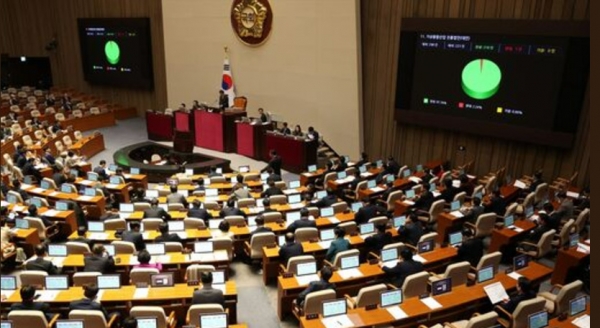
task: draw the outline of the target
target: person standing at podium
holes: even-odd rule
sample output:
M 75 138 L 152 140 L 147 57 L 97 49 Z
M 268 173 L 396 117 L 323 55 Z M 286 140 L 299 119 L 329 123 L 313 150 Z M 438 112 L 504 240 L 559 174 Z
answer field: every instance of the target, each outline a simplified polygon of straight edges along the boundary
M 224 109 L 229 107 L 229 99 L 227 94 L 225 94 L 223 90 L 220 90 L 219 93 L 219 107 L 220 109 Z
M 274 174 L 278 175 L 280 177 L 282 176 L 281 171 L 282 163 L 282 159 L 273 148 L 270 152 L 270 160 L 267 166 L 261 170 L 261 174 L 262 173 L 266 172 L 270 167 L 272 169 Z
M 265 115 L 264 110 L 263 108 L 259 108 L 258 110 L 260 117 L 259 117 L 262 124 L 264 124 L 268 122 L 268 118 L 266 114 Z
M 313 141 L 319 141 L 319 134 L 311 125 L 308 129 L 307 138 L 308 140 Z

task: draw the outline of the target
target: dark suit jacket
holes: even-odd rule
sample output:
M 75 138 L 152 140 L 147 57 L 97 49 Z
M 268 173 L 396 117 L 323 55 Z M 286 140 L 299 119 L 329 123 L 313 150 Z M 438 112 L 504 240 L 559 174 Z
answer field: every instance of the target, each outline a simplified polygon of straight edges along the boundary
M 541 238 L 543 234 L 550 230 L 551 230 L 549 226 L 540 224 L 530 232 L 530 234 L 526 237 L 527 241 L 531 242 L 532 243 L 538 243 Z
M 29 262 L 28 261 L 26 265 L 25 266 L 27 270 L 35 270 L 44 271 L 48 273 L 50 275 L 55 275 L 59 273 L 58 269 L 57 268 L 52 262 L 39 257 Z
M 247 214 L 239 209 L 240 208 L 231 207 L 233 208 L 227 207 L 226 207 L 222 209 L 219 214 L 221 218 L 225 218 L 227 216 L 234 216 L 232 215 L 243 216 L 245 219 L 247 216 Z
M 393 268 L 388 268 L 384 266 L 382 269 L 386 274 L 391 283 L 397 287 L 401 289 L 404 282 L 407 277 L 413 274 L 418 273 L 424 270 L 422 263 L 412 260 L 408 261 L 404 261 L 400 262 Z
M 529 192 L 535 192 L 537 188 L 540 184 L 544 183 L 544 181 L 540 179 L 541 180 L 536 180 L 532 181 L 532 182 L 529 187 Z
M 291 132 L 290 128 L 281 128 L 279 132 L 285 135 L 290 135 L 291 133 Z
M 61 185 L 66 182 L 66 178 L 62 173 L 58 172 L 53 174 L 52 178 L 57 186 L 59 189 Z
M 467 240 L 462 243 L 458 250 L 457 262 L 465 261 L 469 262 L 471 266 L 476 267 L 483 255 L 484 246 L 483 241 L 479 238 L 472 238 Z
M 269 167 L 273 169 L 273 173 L 280 176 L 282 175 L 281 170 L 282 164 L 282 160 L 280 156 L 278 155 L 271 158 L 267 166 L 262 170 L 260 171 L 262 172 L 266 171 Z
M 108 175 L 106 173 L 105 169 L 103 167 L 99 166 L 97 166 L 93 171 L 98 174 L 99 178 L 103 180 L 107 180 L 108 179 Z
M 214 303 L 224 305 L 225 300 L 222 291 L 218 289 L 215 289 L 211 287 L 207 288 L 207 286 L 204 286 L 200 289 L 194 291 L 192 299 L 192 304 L 210 304 Z
M 275 187 L 270 187 L 261 193 L 261 197 L 269 197 L 275 195 L 284 195 L 283 191 L 279 188 Z
M 450 203 L 453 201 L 454 197 L 458 192 L 458 189 L 453 187 L 451 187 L 443 190 L 438 198 L 439 199 L 443 199 L 446 203 Z
M 367 249 L 367 251 L 378 252 L 386 245 L 393 243 L 392 236 L 389 232 L 386 232 L 382 234 L 378 233 L 374 235 L 367 237 L 364 242 Z
M 87 298 L 83 298 L 83 299 L 72 301 L 69 305 L 69 310 L 94 310 L 101 311 L 106 319 L 108 320 L 108 314 L 102 305 L 98 302 L 96 302 Z
M 222 96 L 219 96 L 219 108 L 221 109 L 228 108 L 229 106 L 229 99 L 227 94 L 223 94 Z
M 285 266 L 287 266 L 287 264 L 290 258 L 295 256 L 299 256 L 303 254 L 303 249 L 301 244 L 299 243 L 293 242 L 291 243 L 287 243 L 280 248 L 279 251 L 280 262 Z
M 173 193 L 175 194 L 169 194 L 166 199 L 167 201 L 167 203 L 178 203 L 183 204 L 186 208 L 188 207 L 188 203 L 186 198 L 181 194 L 177 193 Z
M 133 231 L 124 231 L 121 237 L 122 240 L 134 243 L 135 246 L 137 251 L 139 251 L 145 249 L 146 247 L 145 241 L 144 241 L 142 233 Z
M 387 211 L 386 209 L 381 206 L 377 205 L 372 205 L 370 204 L 363 207 L 358 210 L 355 215 L 355 221 L 357 225 L 364 224 L 362 223 L 367 223 L 370 219 L 380 215 L 385 215 Z
M 312 227 L 316 228 L 316 222 L 313 220 L 304 219 L 300 219 L 293 222 L 289 225 L 288 230 L 290 232 L 294 232 L 299 228 L 303 228 Z
M 157 208 L 151 208 L 144 210 L 144 218 L 161 218 L 166 220 L 170 220 L 171 218 L 170 214 L 163 209 L 159 207 L 155 207 Z
M 212 218 L 213 218 L 212 214 L 206 210 L 201 208 L 195 209 L 197 208 L 193 208 L 188 211 L 187 216 L 189 217 L 202 219 L 202 220 L 206 221 Z
M 428 191 L 424 191 L 420 196 L 415 202 L 414 206 L 413 207 L 420 210 L 429 211 L 433 202 L 435 201 L 435 197 L 434 197 L 432 192 Z
M 112 256 L 107 257 L 103 257 L 95 255 L 84 257 L 84 272 L 100 272 L 103 274 L 113 271 L 115 265 L 114 260 Z
M 296 300 L 298 305 L 302 306 L 306 296 L 312 292 L 320 291 L 328 289 L 332 289 L 335 290 L 335 285 L 326 281 L 322 279 L 318 281 L 316 281 L 310 282 L 307 288 L 299 294 Z
M 415 246 L 418 244 L 419 240 L 424 233 L 422 228 L 419 223 L 411 223 L 398 228 L 398 233 L 400 236 L 400 241 L 411 244 L 411 245 Z
M 50 307 L 48 303 L 40 302 L 23 302 L 21 303 L 15 303 L 10 306 L 10 311 L 17 310 L 35 310 L 43 312 L 48 320 L 50 320 L 52 316 L 52 313 L 50 313 Z
M 315 207 L 321 208 L 328 207 L 337 202 L 337 196 L 335 195 L 327 195 L 315 203 L 314 204 Z
M 182 242 L 182 239 L 175 233 L 168 233 L 166 234 L 157 236 L 155 239 L 155 242 Z
M 536 294 L 533 292 L 525 294 L 526 293 L 520 294 L 518 294 L 510 298 L 509 302 L 505 303 L 501 303 L 500 306 L 506 310 L 508 312 L 512 314 L 518 305 L 521 301 L 525 301 L 536 297 Z
M 470 210 L 465 216 L 465 221 L 471 222 L 472 223 L 476 223 L 477 219 L 480 215 L 484 213 L 485 209 L 484 206 L 480 206 L 473 206 Z
M 506 204 L 503 198 L 501 197 L 492 197 L 492 198 L 489 204 L 485 205 L 484 204 L 485 209 L 484 213 L 489 213 L 493 212 L 497 214 L 498 215 L 502 216 L 505 214 L 506 210 Z
M 260 226 L 262 227 L 259 227 L 251 233 L 251 236 L 255 234 L 268 232 L 272 232 L 272 229 L 268 227 Z

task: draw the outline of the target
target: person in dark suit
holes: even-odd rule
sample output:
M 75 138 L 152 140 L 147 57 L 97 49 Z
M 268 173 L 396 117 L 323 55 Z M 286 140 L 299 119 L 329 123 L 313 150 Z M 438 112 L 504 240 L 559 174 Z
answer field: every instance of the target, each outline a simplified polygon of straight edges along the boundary
M 458 249 L 458 256 L 455 262 L 468 261 L 472 267 L 476 267 L 483 255 L 484 249 L 484 245 L 482 239 L 474 237 L 472 229 L 464 229 L 462 233 L 463 237 L 463 241 Z
M 320 137 L 318 132 L 311 126 L 310 126 L 306 135 L 307 138 L 312 141 L 317 141 L 318 143 Z
M 517 289 L 517 294 L 509 299 L 505 299 L 500 305 L 503 309 L 512 314 L 520 302 L 535 298 L 536 294 L 529 279 L 523 276 L 518 278 Z
M 256 226 L 257 226 L 255 230 L 253 232 L 252 230 L 251 236 L 255 235 L 255 234 L 267 232 L 272 232 L 272 229 L 264 226 L 264 219 L 263 217 L 259 215 L 255 220 Z
M 22 168 L 22 174 L 25 176 L 34 176 L 37 181 L 41 181 L 43 177 L 41 173 L 35 166 L 35 158 L 31 157 L 31 158 L 27 159 L 25 163 Z
M 266 171 L 269 175 L 268 174 L 268 179 L 270 179 L 276 182 L 283 181 L 283 180 L 280 174 L 276 174 L 273 169 L 273 168 L 269 166 Z
M 9 102 L 10 106 L 12 106 L 19 105 L 19 101 L 16 96 L 16 94 L 12 93 L 11 92 Z M 14 112 L 11 111 L 9 114 Z
M 129 318 L 124 319 L 121 325 L 122 328 L 138 328 L 137 322 L 136 318 L 131 317 L 127 317 Z
M 484 205 L 485 210 L 483 211 L 486 213 L 495 213 L 500 216 L 504 216 L 504 215 L 506 211 L 506 203 L 502 196 L 499 189 L 494 191 L 493 191 L 493 192 L 489 203 Z
M 53 134 L 55 134 L 64 129 L 62 127 L 60 121 L 57 120 L 52 126 L 51 130 Z
M 267 178 L 267 183 L 269 187 L 261 193 L 261 197 L 263 198 L 272 196 L 277 195 L 284 195 L 283 191 L 275 185 L 275 181 L 273 179 Z
M 554 210 L 554 206 L 550 203 L 547 203 L 543 205 L 543 207 L 544 212 L 548 215 L 548 217 L 546 225 L 547 225 L 549 229 L 554 229 L 559 232 L 559 229 L 561 221 L 561 213 L 558 213 L 560 212 Z M 542 214 L 541 211 L 540 214 Z
M 421 272 L 424 270 L 423 264 L 420 262 L 414 260 L 411 250 L 404 248 L 400 254 L 402 261 L 399 261 L 393 268 L 389 268 L 385 266 L 380 262 L 382 269 L 386 275 L 388 280 L 395 286 L 399 288 L 402 288 L 404 282 L 407 277 L 413 274 Z
M 168 204 L 173 204 L 177 203 L 182 204 L 186 208 L 188 208 L 188 204 L 187 200 L 182 194 L 178 193 L 178 188 L 176 185 L 172 185 L 171 187 L 170 185 L 170 192 L 172 193 L 167 196 L 166 200 Z
M 455 195 L 458 193 L 458 189 L 453 186 L 453 182 L 451 179 L 447 179 L 443 181 L 445 187 L 444 189 L 438 197 L 437 200 L 442 199 L 447 203 L 451 203 L 454 199 Z
M 159 225 L 159 229 L 160 235 L 155 238 L 155 242 L 177 242 L 181 243 L 182 239 L 175 233 L 169 233 L 169 228 L 168 223 L 164 222 Z
M 288 126 L 288 124 L 287 122 L 283 122 L 283 127 L 278 131 L 284 135 L 291 135 L 291 130 Z
M 303 307 L 305 298 L 309 294 L 313 292 L 320 291 L 328 289 L 336 289 L 335 285 L 329 282 L 333 274 L 331 268 L 328 266 L 323 266 L 319 272 L 320 280 L 316 281 L 310 282 L 307 288 L 299 294 L 296 300 L 296 304 L 301 307 Z
M 106 162 L 105 160 L 101 160 L 98 166 L 94 168 L 93 172 L 97 173 L 98 175 L 99 180 L 104 181 L 109 179 L 109 177 L 105 170 L 106 166 Z
M 45 103 L 47 107 L 51 107 L 55 105 L 56 101 L 55 96 L 52 94 L 46 94 L 45 99 Z
M 23 201 L 27 201 L 30 198 L 28 193 L 24 190 L 21 189 L 21 184 L 20 180 L 16 179 L 13 179 L 12 182 L 12 186 L 11 190 L 16 192 L 20 195 L 23 200 Z
M 276 174 L 281 177 L 282 175 L 281 170 L 282 164 L 282 160 L 280 156 L 278 155 L 277 151 L 272 149 L 270 152 L 270 159 L 267 166 L 261 170 L 261 173 L 266 172 L 268 168 L 272 168 L 273 169 L 273 173 Z
M 398 233 L 400 241 L 416 246 L 418 243 L 421 237 L 424 233 L 422 226 L 418 219 L 418 215 L 415 213 L 410 213 L 406 219 L 405 225 L 398 228 Z
M 537 216 L 539 216 L 539 220 L 536 227 L 532 230 L 530 232 L 526 237 L 526 240 L 531 243 L 537 244 L 540 240 L 544 233 L 545 233 L 551 230 L 550 226 L 548 224 L 549 218 L 548 214 L 542 213 L 541 213 Z
M 397 176 L 399 172 L 400 168 L 400 166 L 396 160 L 391 156 L 389 156 L 387 162 L 385 166 L 385 170 L 382 172 L 382 176 L 385 175 L 390 174 L 394 176 Z
M 355 214 L 354 220 L 358 226 L 359 225 L 367 222 L 372 218 L 382 215 L 386 215 L 387 209 L 383 207 L 378 204 L 376 198 L 364 199 L 362 203 L 367 203 L 367 205 L 360 208 Z
M 217 172 L 217 167 L 215 166 L 211 166 L 209 170 L 208 177 L 220 177 L 223 175 Z
M 340 252 L 344 251 L 349 250 L 351 246 L 349 241 L 344 238 L 345 234 L 345 230 L 341 228 L 337 227 L 334 229 L 335 239 L 331 243 L 329 248 L 326 254 L 326 260 L 330 262 L 334 260 L 336 255 Z
M 50 148 L 49 147 L 45 147 L 44 150 L 44 154 L 42 158 L 42 160 L 48 164 L 49 165 L 54 165 L 56 160 L 54 156 L 53 156 Z
M 360 159 L 353 165 L 358 168 L 365 164 L 369 162 L 368 158 L 368 154 L 366 152 L 362 152 L 361 155 Z
M 151 206 L 149 209 L 145 209 L 144 212 L 144 218 L 161 218 L 164 220 L 170 220 L 171 218 L 170 214 L 162 208 L 161 208 L 157 205 L 159 204 L 158 199 L 155 198 L 151 200 Z
M 221 209 L 220 214 L 219 212 L 219 217 L 224 218 L 228 216 L 234 216 L 234 215 L 238 216 L 242 216 L 247 219 L 247 214 L 235 206 L 235 198 L 229 198 L 227 202 L 227 206 Z
M 288 227 L 287 231 L 290 232 L 294 233 L 298 228 L 303 228 L 312 227 L 316 228 L 316 222 L 313 220 L 309 220 L 309 212 L 307 208 L 302 208 L 300 211 L 301 218 L 291 223 Z
M 194 291 L 192 298 L 192 304 L 219 304 L 223 306 L 225 302 L 223 293 L 220 289 L 216 289 L 212 287 L 213 277 L 211 272 L 202 272 L 201 275 L 202 288 Z
M 131 221 L 129 224 L 129 231 L 123 231 L 123 234 L 121 236 L 121 240 L 130 242 L 135 245 L 135 250 L 139 252 L 143 249 L 146 249 L 146 242 L 144 241 L 144 237 L 140 231 L 141 225 L 140 227 L 140 222 L 136 221 Z
M 376 229 L 377 233 L 368 237 L 364 240 L 364 243 L 367 253 L 370 252 L 379 253 L 384 246 L 392 243 L 393 242 L 391 233 L 387 232 L 385 224 L 377 224 Z
M 229 107 L 229 98 L 227 94 L 222 90 L 220 90 L 219 93 L 219 100 L 218 98 L 219 105 L 219 109 L 224 109 Z
M 473 194 L 475 186 L 469 181 L 469 177 L 465 174 L 461 174 L 459 178 L 460 182 L 461 182 L 459 187 L 457 191 L 457 193 L 463 192 L 467 193 L 465 194 L 470 197 Z
M 192 203 L 192 207 L 188 212 L 186 217 L 197 218 L 204 220 L 205 224 L 207 225 L 209 219 L 213 218 L 212 214 L 205 209 L 201 208 L 202 203 L 197 199 L 195 199 Z
M 319 208 L 329 207 L 338 201 L 337 196 L 333 190 L 329 188 L 327 188 L 327 195 L 321 199 L 313 203 L 312 205 L 315 206 Z
M 271 208 L 270 205 L 270 199 L 268 198 L 264 198 L 263 201 L 263 208 L 264 208 L 259 214 L 261 215 L 265 213 L 275 212 L 279 212 L 276 210 Z
M 295 242 L 295 237 L 293 233 L 288 232 L 285 236 L 285 244 L 279 248 L 279 255 L 281 262 L 284 266 L 287 266 L 289 259 L 295 256 L 299 256 L 303 254 L 303 246 L 299 243 Z
M 25 268 L 28 270 L 34 270 L 47 272 L 50 275 L 54 275 L 59 274 L 58 268 L 50 261 L 44 259 L 47 255 L 47 249 L 45 244 L 39 244 L 35 246 L 35 252 L 36 258 L 27 262 L 26 263 Z
M 69 307 L 69 311 L 76 310 L 94 310 L 102 312 L 102 313 L 107 321 L 110 319 L 108 314 L 104 307 L 100 303 L 95 300 L 97 296 L 99 289 L 96 284 L 91 284 L 83 286 L 84 292 L 84 298 L 70 302 Z
M 96 244 L 92 249 L 92 255 L 84 257 L 84 272 L 99 272 L 105 274 L 114 270 L 115 264 L 113 257 L 109 255 L 102 244 Z
M 481 199 L 478 197 L 474 197 L 472 200 L 473 205 L 468 211 L 465 215 L 465 222 L 470 222 L 474 224 L 475 224 L 479 216 L 484 213 L 485 209 L 481 204 Z
M 42 222 L 46 228 L 56 224 L 56 223 L 50 220 L 45 216 L 40 216 L 38 213 L 38 209 L 34 204 L 30 204 L 27 209 L 28 209 L 28 216 L 30 217 L 37 218 L 41 219 Z
M 534 174 L 533 179 L 529 187 L 528 192 L 535 192 L 537 188 L 540 184 L 544 183 L 544 181 L 542 178 L 542 173 L 543 172 L 539 171 Z
M 263 108 L 259 108 L 258 110 L 259 116 L 261 123 L 266 123 L 268 122 L 268 118 L 266 114 L 265 115 L 264 110 Z
M 431 207 L 431 206 L 435 200 L 435 198 L 432 192 L 430 192 L 430 184 L 424 181 L 423 186 L 423 191 L 420 195 L 415 201 L 414 205 L 412 207 L 413 209 L 425 211 L 429 211 Z
M 61 164 L 57 165 L 56 164 L 52 167 L 54 172 L 52 176 L 52 179 L 55 183 L 58 188 L 60 188 L 62 184 L 66 182 L 67 179 L 66 174 L 66 169 L 58 166 Z M 54 162 L 58 164 L 58 161 Z
M 340 172 L 345 171 L 348 167 L 348 165 L 346 161 L 346 157 L 342 156 L 341 156 L 338 163 L 334 164 L 331 168 L 332 171 Z
M 48 303 L 35 301 L 34 298 L 36 290 L 34 286 L 26 285 L 20 287 L 20 294 L 22 301 L 21 303 L 13 303 L 10 307 L 10 311 L 17 310 L 34 310 L 43 312 L 47 320 L 50 321 L 54 315 L 54 314 L 50 312 L 50 307 Z
M 93 241 L 87 238 L 86 239 L 87 227 L 85 226 L 79 226 L 77 230 L 77 237 L 74 239 L 70 240 L 70 241 L 83 243 L 87 244 L 92 250 L 93 245 Z

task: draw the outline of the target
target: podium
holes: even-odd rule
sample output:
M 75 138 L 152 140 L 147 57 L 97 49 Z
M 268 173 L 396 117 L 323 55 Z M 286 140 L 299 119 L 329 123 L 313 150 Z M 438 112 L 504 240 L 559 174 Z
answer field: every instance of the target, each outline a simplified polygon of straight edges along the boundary
M 176 111 L 175 113 L 174 111 L 175 130 L 190 132 L 194 131 L 194 118 L 192 114 L 192 113 L 185 111 Z
M 176 130 L 173 139 L 173 147 L 176 152 L 189 153 L 193 153 L 194 141 L 193 134 L 189 131 L 184 131 Z
M 237 153 L 257 160 L 262 160 L 264 152 L 265 143 L 264 138 L 266 131 L 272 130 L 272 123 L 264 124 L 251 124 L 247 122 L 236 122 L 237 134 Z
M 213 113 L 201 110 L 194 111 L 195 127 L 195 146 L 223 152 L 234 153 L 237 149 L 236 144 L 237 134 L 235 121 L 248 114 L 244 111 L 231 111 L 227 110 L 221 113 Z
M 173 136 L 173 131 L 174 119 L 172 115 L 166 115 L 160 112 L 146 111 L 146 120 L 148 139 L 152 140 L 161 141 L 171 141 Z
M 300 173 L 306 171 L 308 165 L 317 164 L 317 153 L 318 141 L 306 141 L 301 138 L 297 138 L 290 136 L 286 136 L 270 132 L 266 132 L 265 139 L 265 146 L 263 154 L 263 159 L 268 161 L 269 157 L 269 152 L 271 149 L 276 150 L 281 157 L 283 162 L 283 168 L 288 171 L 295 173 Z

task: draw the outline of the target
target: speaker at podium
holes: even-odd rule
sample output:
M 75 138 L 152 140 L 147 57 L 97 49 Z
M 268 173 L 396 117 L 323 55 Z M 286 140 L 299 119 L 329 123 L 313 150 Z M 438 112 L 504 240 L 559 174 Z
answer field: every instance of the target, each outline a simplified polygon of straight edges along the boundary
M 194 137 L 192 132 L 188 131 L 175 130 L 173 141 L 173 149 L 178 152 L 185 153 L 192 153 L 194 146 Z

